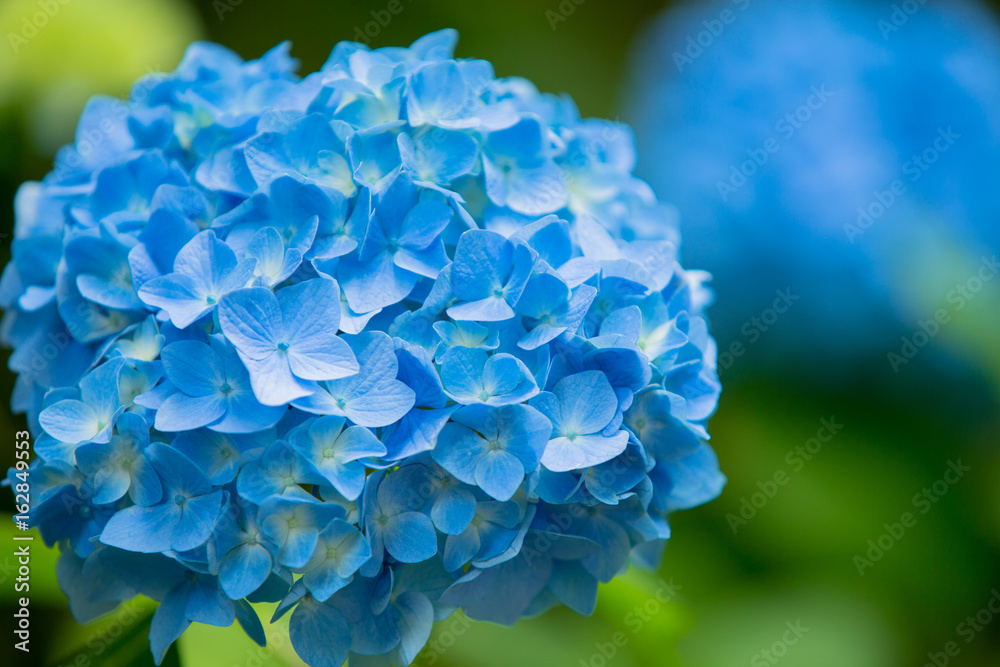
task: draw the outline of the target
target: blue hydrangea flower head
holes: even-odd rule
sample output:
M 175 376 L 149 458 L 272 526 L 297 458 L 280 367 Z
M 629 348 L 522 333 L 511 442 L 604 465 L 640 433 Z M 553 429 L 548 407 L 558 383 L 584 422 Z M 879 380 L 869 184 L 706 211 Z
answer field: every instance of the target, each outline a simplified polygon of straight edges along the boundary
M 637 170 L 663 198 L 677 205 L 684 230 L 684 259 L 712 272 L 718 299 L 728 305 L 713 312 L 713 326 L 724 351 L 734 344 L 749 346 L 770 368 L 803 369 L 809 377 L 826 379 L 869 355 L 883 355 L 943 304 L 953 281 L 964 281 L 1000 248 L 996 220 L 1000 209 L 991 191 L 1000 174 L 1000 130 L 995 111 L 1000 105 L 1000 22 L 979 0 L 889 5 L 851 0 L 817 3 L 790 3 L 772 0 L 678 4 L 653 21 L 635 45 L 624 116 L 633 123 L 643 149 Z M 722 25 L 716 37 L 705 26 Z M 725 11 L 729 24 L 717 19 Z
M 30 521 L 62 553 L 58 576 L 81 623 L 140 593 L 160 602 L 149 631 L 156 662 L 192 623 L 239 625 L 259 644 L 266 636 L 255 603 L 278 602 L 275 619 L 288 613 L 291 645 L 314 667 L 411 665 L 435 624 L 460 606 L 470 617 L 508 624 L 561 603 L 585 614 L 593 610 L 598 587 L 633 561 L 648 566 L 669 535 L 667 514 L 715 498 L 724 483 L 705 431 L 719 394 L 713 341 L 704 320 L 707 275 L 681 267 L 674 220 L 634 172 L 636 149 L 629 129 L 600 119 L 581 119 L 568 98 L 539 93 L 525 80 L 496 78 L 488 62 L 453 58 L 456 33 L 445 29 L 405 47 L 374 50 L 356 43 L 339 43 L 320 71 L 300 77 L 285 44 L 248 63 L 219 45 L 193 44 L 177 71 L 143 82 L 143 93 L 122 106 L 97 100 L 88 105 L 79 126 L 114 128 L 82 161 L 83 140 L 59 153 L 53 173 L 19 190 L 13 258 L 0 281 L 3 338 L 18 376 L 13 406 L 26 414 L 36 440 Z

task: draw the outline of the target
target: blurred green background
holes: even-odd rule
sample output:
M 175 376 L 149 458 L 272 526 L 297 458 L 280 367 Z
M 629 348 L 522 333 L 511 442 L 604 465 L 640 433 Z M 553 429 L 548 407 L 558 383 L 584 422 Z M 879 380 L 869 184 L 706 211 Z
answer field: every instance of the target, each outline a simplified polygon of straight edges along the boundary
M 889 667 L 954 664 L 975 667 L 1000 664 L 1000 620 L 986 606 L 1000 589 L 1000 456 L 997 451 L 998 396 L 988 385 L 930 385 L 912 379 L 931 370 L 910 366 L 895 377 L 880 356 L 862 380 L 821 393 L 790 378 L 738 372 L 741 361 L 722 373 L 724 389 L 719 411 L 711 423 L 712 441 L 730 481 L 720 500 L 672 518 L 673 536 L 659 573 L 634 571 L 602 589 L 596 614 L 587 619 L 559 609 L 509 629 L 469 623 L 458 615 L 440 625 L 417 665 L 456 667 L 686 666 Z M 490 59 L 499 75 L 525 75 L 542 90 L 572 94 L 584 116 L 616 117 L 630 39 L 665 3 L 654 0 L 510 0 L 485 4 L 450 0 L 400 0 L 404 10 L 384 26 L 372 21 L 386 0 L 0 0 L 0 262 L 8 261 L 14 191 L 20 182 L 45 175 L 56 147 L 70 140 L 82 102 L 92 93 L 126 94 L 130 82 L 148 70 L 172 70 L 190 40 L 208 37 L 250 58 L 289 38 L 305 72 L 319 68 L 334 44 L 366 30 L 372 46 L 402 45 L 431 30 L 451 26 L 462 33 L 457 55 Z M 55 582 L 55 556 L 35 543 L 31 581 L 32 653 L 14 652 L 10 632 L 4 630 L 0 665 L 152 665 L 145 639 L 151 603 L 142 600 L 88 627 L 77 627 Z M 193 626 L 167 661 L 189 667 L 299 665 L 280 627 L 269 629 L 271 648 L 258 650 L 239 630 Z M 14 575 L 10 521 L 0 520 L 0 605 L 9 624 Z M 10 40 L 42 6 L 58 7 L 29 40 Z M 24 418 L 11 415 L 5 399 L 0 414 L 0 436 L 9 444 Z M 971 313 L 965 325 L 995 350 L 999 339 Z M 969 469 L 953 484 L 933 484 L 958 462 Z M 13 464 L 13 446 L 0 447 L 0 467 Z M 14 377 L 2 374 L 2 395 L 9 398 Z M 915 517 L 909 526 L 896 526 L 907 511 Z M 11 495 L 3 493 L 2 509 L 11 512 Z M 949 286 L 927 286 L 935 295 Z M 927 489 L 935 502 L 918 497 Z

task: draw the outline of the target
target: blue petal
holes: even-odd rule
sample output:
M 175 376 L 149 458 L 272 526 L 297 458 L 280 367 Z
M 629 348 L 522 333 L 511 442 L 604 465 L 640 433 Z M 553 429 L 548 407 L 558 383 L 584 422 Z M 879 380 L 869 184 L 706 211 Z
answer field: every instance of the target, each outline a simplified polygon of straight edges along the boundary
M 385 426 L 396 422 L 409 412 L 415 401 L 415 395 L 412 389 L 400 382 L 394 381 L 389 381 L 373 387 L 371 391 L 348 401 L 343 408 L 344 414 L 356 424 L 372 427 Z
M 264 287 L 268 287 L 278 284 L 290 276 L 301 263 L 302 255 L 298 249 L 292 248 L 286 253 L 284 244 L 277 230 L 271 226 L 260 229 L 251 239 L 246 250 L 247 256 L 257 259 L 254 274 Z
M 257 590 L 269 576 L 272 566 L 271 554 L 261 544 L 247 544 L 234 549 L 222 557 L 219 563 L 219 578 L 221 587 L 229 597 L 235 600 L 243 598 Z
M 210 346 L 200 342 L 188 340 L 172 343 L 164 347 L 160 354 L 166 374 L 172 384 L 186 394 L 193 397 L 208 396 L 216 393 L 225 380 L 225 370 L 222 359 Z
M 394 603 L 393 608 L 397 615 L 397 624 L 401 635 L 399 648 L 403 659 L 406 663 L 412 662 L 429 640 L 435 618 L 434 609 L 432 604 L 425 595 L 416 591 L 407 591 L 399 596 Z
M 437 445 L 431 453 L 434 460 L 460 480 L 468 484 L 476 484 L 475 475 L 476 466 L 481 456 L 487 452 L 489 446 L 488 442 L 471 428 L 453 422 L 445 425 L 438 436 Z
M 168 397 L 158 408 L 154 424 L 157 429 L 166 432 L 173 432 L 190 430 L 202 427 L 212 423 L 219 419 L 225 414 L 226 404 L 222 396 L 217 395 L 213 396 L 192 397 L 177 391 Z
M 470 561 L 479 551 L 481 546 L 479 530 L 476 526 L 470 526 L 460 534 L 449 536 L 446 542 L 443 561 L 445 568 L 451 571 L 457 570 Z
M 92 439 L 102 429 L 98 416 L 92 408 L 81 401 L 69 399 L 61 401 L 44 409 L 39 416 L 39 420 L 45 431 L 58 440 L 69 443 L 76 443 Z
M 369 312 L 387 307 L 401 301 L 413 290 L 417 280 L 417 275 L 395 265 L 391 256 L 387 253 L 380 253 L 367 262 L 361 262 L 353 256 L 344 257 L 338 269 L 338 275 L 350 308 L 356 312 Z
M 483 389 L 489 397 L 480 399 L 491 405 L 504 405 L 518 403 L 529 399 L 538 393 L 538 388 L 530 372 L 524 364 L 514 356 L 502 353 L 497 353 L 492 355 L 485 365 L 483 371 Z
M 145 457 L 142 457 L 132 465 L 129 494 L 132 501 L 141 506 L 147 506 L 160 502 L 163 492 L 162 487 L 153 467 Z
M 213 485 L 223 485 L 235 479 L 239 466 L 240 452 L 234 441 L 229 437 L 202 430 L 182 432 L 172 442 L 173 447 L 183 453 L 205 473 Z
M 469 117 L 464 124 L 456 119 L 465 117 L 471 101 L 468 89 L 459 69 L 454 60 L 425 65 L 411 76 L 407 88 L 407 109 L 410 123 L 416 127 L 428 123 L 436 124 L 450 120 L 447 125 L 453 127 L 472 126 L 479 122 Z
M 160 664 L 171 645 L 180 637 L 190 624 L 184 615 L 186 592 L 182 586 L 167 594 L 160 604 L 153 616 L 149 632 L 150 646 L 156 666 Z
M 188 496 L 195 496 L 207 494 L 212 491 L 212 487 L 207 477 L 194 463 L 180 452 L 172 447 L 161 443 L 154 443 L 147 448 L 145 453 L 155 468 L 169 494 L 174 494 L 180 492 Z
M 502 288 L 505 276 L 511 261 L 511 244 L 500 234 L 483 230 L 470 230 L 461 235 L 455 253 L 455 258 L 451 276 L 452 288 L 456 296 L 463 301 L 472 301 L 494 296 L 493 290 Z
M 127 494 L 131 481 L 129 471 L 121 464 L 115 451 L 111 449 L 111 444 L 85 443 L 78 448 L 76 452 L 78 468 L 90 477 L 96 490 L 91 499 L 96 504 L 107 504 L 115 501 Z
M 467 490 L 454 487 L 450 487 L 438 497 L 431 510 L 431 518 L 435 526 L 442 532 L 449 535 L 455 535 L 463 532 L 475 516 L 476 504 L 475 496 Z
M 297 654 L 312 667 L 342 667 L 351 646 L 351 633 L 347 623 L 342 614 L 332 605 L 314 601 L 307 597 L 299 602 L 289 621 L 289 635 L 293 646 Z
M 564 378 L 557 383 L 553 390 L 560 402 L 560 422 L 559 427 L 564 434 L 571 430 L 578 434 L 588 434 L 598 432 L 613 418 L 617 409 L 618 400 L 605 375 L 598 371 L 586 371 L 581 373 Z
M 492 497 L 498 500 L 505 501 L 511 498 L 517 490 L 523 480 L 525 472 L 523 465 L 515 456 L 501 449 L 497 449 L 486 453 L 478 462 L 475 469 L 475 478 L 476 484 Z
M 628 433 L 623 430 L 610 437 L 599 435 L 582 435 L 571 439 L 567 437 L 558 437 L 549 441 L 541 460 L 542 465 L 554 472 L 561 472 L 585 468 L 603 463 L 616 457 L 624 451 L 628 442 Z
M 358 372 L 358 364 L 344 342 L 335 335 L 338 328 L 340 316 L 340 294 L 336 280 L 314 279 L 281 290 L 275 295 L 281 311 L 283 335 L 283 340 L 287 345 L 289 363 L 296 376 L 309 380 L 330 380 L 352 375 Z
M 414 172 L 416 177 L 423 181 L 446 184 L 470 172 L 474 168 L 479 151 L 478 145 L 472 137 L 462 132 L 438 129 L 414 139 L 405 133 L 401 133 L 398 139 L 401 156 L 405 165 Z
M 414 563 L 426 560 L 434 556 L 437 552 L 437 534 L 431 521 L 428 517 L 417 512 L 405 512 L 391 517 L 383 529 L 382 536 L 386 550 L 392 557 L 401 562 L 408 563 Z
M 414 409 L 409 412 L 394 427 L 389 427 L 392 431 L 383 435 L 383 441 L 387 451 L 385 456 L 387 460 L 395 461 L 427 451 L 432 450 L 436 445 L 439 433 L 458 405 L 449 408 L 437 409 Z
M 181 510 L 170 498 L 166 503 L 149 507 L 134 506 L 119 511 L 111 517 L 101 534 L 101 541 L 105 544 L 129 551 L 148 553 L 156 553 L 170 550 L 175 527 L 180 520 Z
M 366 457 L 376 457 L 385 454 L 385 448 L 369 429 L 360 426 L 353 426 L 346 429 L 337 440 L 336 447 L 338 458 L 347 461 L 351 461 Z
M 416 250 L 421 250 L 429 247 L 447 227 L 453 216 L 453 211 L 448 205 L 440 201 L 426 200 L 418 203 L 406 213 L 401 225 L 400 235 L 397 240 L 399 245 Z
M 242 628 L 251 639 L 257 644 L 262 647 L 266 645 L 266 638 L 264 630 L 259 618 L 256 612 L 247 600 L 238 600 L 234 604 L 236 619 Z
M 546 587 L 563 603 L 578 614 L 589 616 L 593 613 L 596 606 L 598 586 L 597 579 L 588 575 L 578 561 L 556 561 L 552 576 Z
M 244 360 L 262 360 L 273 354 L 282 338 L 282 316 L 280 307 L 276 298 L 270 291 L 262 288 L 249 288 L 235 291 L 225 296 L 219 304 L 219 319 L 227 338 L 236 348 Z
M 503 293 L 476 300 L 462 303 L 449 307 L 447 311 L 450 318 L 462 321 L 499 322 L 511 319 L 516 313 L 503 297 Z
M 166 310 L 172 323 L 179 328 L 186 328 L 213 308 L 216 304 L 209 302 L 209 295 L 202 285 L 196 279 L 186 275 L 176 273 L 155 278 L 144 284 L 139 291 L 139 296 L 147 305 Z
M 211 494 L 189 498 L 184 504 L 180 519 L 177 524 L 171 543 L 171 548 L 176 551 L 185 551 L 196 548 L 207 541 L 213 530 L 222 508 L 226 491 L 217 491 Z M 167 503 L 172 501 L 167 499 Z

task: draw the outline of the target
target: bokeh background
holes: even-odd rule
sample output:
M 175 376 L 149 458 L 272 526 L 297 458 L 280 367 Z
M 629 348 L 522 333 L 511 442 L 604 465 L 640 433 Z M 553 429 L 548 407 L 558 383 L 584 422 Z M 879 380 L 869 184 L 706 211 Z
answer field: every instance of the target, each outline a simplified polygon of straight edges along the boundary
M 837 3 L 809 3 L 811 12 L 762 1 L 697 3 L 665 16 L 663 0 L 507 0 L 483 4 L 456 0 L 398 0 L 401 11 L 385 21 L 386 0 L 0 0 L 0 261 L 7 262 L 13 222 L 12 199 L 19 183 L 45 175 L 56 147 L 70 140 L 83 100 L 95 93 L 125 95 L 132 80 L 149 70 L 170 70 L 192 39 L 217 40 L 250 59 L 288 38 L 306 73 L 319 67 L 338 40 L 365 38 L 374 46 L 407 44 L 428 31 L 453 26 L 461 32 L 458 55 L 489 59 L 499 75 L 524 75 L 546 91 L 570 93 L 582 114 L 637 122 L 641 174 L 667 199 L 675 199 L 686 237 L 685 257 L 717 272 L 716 334 L 721 352 L 743 349 L 719 366 L 725 391 L 710 431 L 729 483 L 719 500 L 672 518 L 673 537 L 658 573 L 633 571 L 601 589 L 597 612 L 588 619 L 557 609 L 508 630 L 455 618 L 440 625 L 417 665 L 452 667 L 756 666 L 827 667 L 992 666 L 1000 662 L 1000 603 L 1000 365 L 1000 280 L 986 286 L 908 363 L 895 368 L 887 358 L 946 302 L 957 281 L 972 277 L 1000 234 L 997 143 L 985 124 L 921 183 L 917 205 L 899 205 L 869 237 L 873 246 L 882 227 L 897 235 L 876 251 L 837 265 L 848 211 L 868 203 L 886 180 L 860 179 L 860 202 L 842 197 L 843 175 L 857 176 L 853 161 L 889 146 L 905 154 L 903 131 L 923 118 L 989 118 L 1000 126 L 1000 107 L 989 108 L 990 95 L 1000 95 L 991 5 L 972 22 L 988 34 L 966 35 L 969 25 L 935 18 L 933 3 L 868 3 L 860 15 L 822 9 Z M 17 653 L 5 628 L 0 665 L 152 665 L 145 638 L 152 605 L 141 600 L 86 628 L 75 625 L 55 581 L 55 555 L 35 543 L 31 575 L 32 653 Z M 717 181 L 769 137 L 786 95 L 808 95 L 814 72 L 862 89 L 847 107 L 826 106 L 831 119 L 802 125 L 732 205 L 721 206 Z M 299 665 L 279 626 L 273 630 L 270 649 L 259 650 L 237 630 L 192 626 L 166 661 L 190 667 Z M 6 629 L 15 593 L 12 524 L 0 516 L 0 605 Z M 940 85 L 956 51 L 972 60 L 962 72 L 986 92 L 952 108 Z M 672 61 L 725 9 L 740 13 L 684 68 Z M 883 37 L 876 22 L 902 4 L 914 8 L 910 36 Z M 844 285 L 875 283 L 890 306 L 858 304 Z M 771 317 L 759 296 L 785 289 L 799 297 L 786 312 Z M 991 229 L 967 247 L 927 230 Z M 10 443 L 24 424 L 4 406 L 0 410 L 0 442 Z M 864 136 L 846 109 L 869 111 L 877 121 Z M 13 446 L 0 446 L 1 467 L 13 464 Z M 14 377 L 4 371 L 0 393 L 9 398 Z M 894 283 L 881 272 L 886 259 L 894 261 Z M 896 48 L 904 38 L 920 59 Z M 2 510 L 11 512 L 11 497 L 3 493 Z

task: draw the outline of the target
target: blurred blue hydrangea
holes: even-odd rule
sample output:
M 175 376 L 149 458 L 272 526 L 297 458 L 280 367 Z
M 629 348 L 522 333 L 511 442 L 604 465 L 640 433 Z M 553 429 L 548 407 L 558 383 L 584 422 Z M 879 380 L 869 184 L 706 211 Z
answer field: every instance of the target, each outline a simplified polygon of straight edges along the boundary
M 249 63 L 213 44 L 194 44 L 175 73 L 141 79 L 128 102 L 94 98 L 83 113 L 76 143 L 59 153 L 53 173 L 19 191 L 13 257 L 2 278 L 3 334 L 18 378 L 13 406 L 27 415 L 36 438 L 30 521 L 61 550 L 58 577 L 76 618 L 83 622 L 140 593 L 160 601 L 149 635 L 156 662 L 192 622 L 225 626 L 237 621 L 259 643 L 265 636 L 252 602 L 279 602 L 276 618 L 290 611 L 290 642 L 315 667 L 409 665 L 427 641 L 434 623 L 461 606 L 470 617 L 509 624 L 562 603 L 585 615 L 594 609 L 598 583 L 609 581 L 632 561 L 654 566 L 669 534 L 666 514 L 711 500 L 724 484 L 704 426 L 719 396 L 714 344 L 702 314 L 710 299 L 703 273 L 685 271 L 676 260 L 678 236 L 669 213 L 633 173 L 636 146 L 627 127 L 601 120 L 581 120 L 569 98 L 540 94 L 527 80 L 495 78 L 487 61 L 451 59 L 457 33 L 447 30 L 425 36 L 408 48 L 370 49 L 341 42 L 320 71 L 298 79 L 286 44 Z
M 922 319 L 932 318 L 956 280 L 975 275 L 983 256 L 990 257 L 1000 248 L 1000 200 L 994 194 L 1000 171 L 1000 29 L 991 13 L 974 2 L 926 3 L 913 0 L 898 3 L 832 2 L 788 3 L 775 0 L 728 0 L 673 8 L 660 16 L 636 43 L 625 110 L 645 151 L 637 173 L 651 183 L 659 196 L 676 204 L 683 222 L 685 261 L 712 271 L 718 299 L 728 305 L 712 314 L 722 370 L 734 361 L 730 345 L 759 346 L 752 355 L 826 381 L 847 359 L 885 353 Z

